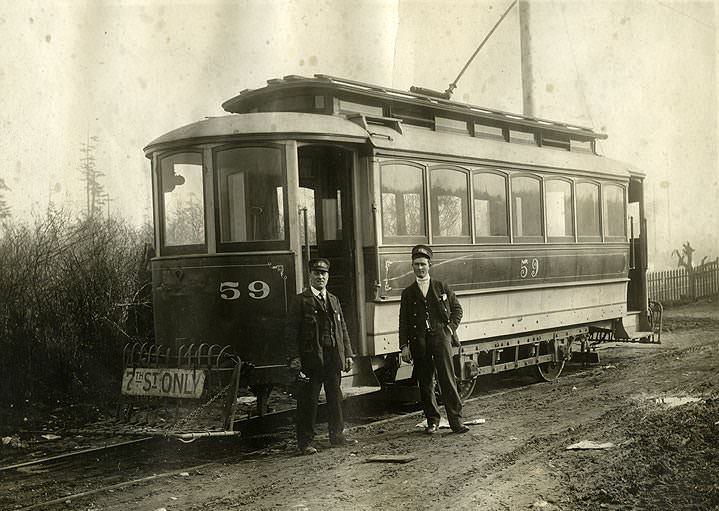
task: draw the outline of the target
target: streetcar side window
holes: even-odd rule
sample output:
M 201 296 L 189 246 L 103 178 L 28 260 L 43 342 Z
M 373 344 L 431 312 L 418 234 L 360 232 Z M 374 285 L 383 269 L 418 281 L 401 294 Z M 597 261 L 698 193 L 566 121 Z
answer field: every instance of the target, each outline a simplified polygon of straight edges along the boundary
M 435 168 L 430 170 L 430 199 L 433 240 L 439 243 L 467 243 L 470 239 L 468 204 L 468 190 L 467 173 L 460 170 L 448 168 Z
M 215 173 L 218 179 L 219 211 L 219 231 L 221 243 L 233 243 L 281 241 L 286 239 L 285 216 L 285 182 L 282 150 L 276 147 L 238 147 L 216 151 L 214 157 Z
M 624 189 L 616 185 L 605 185 L 602 186 L 603 212 L 603 219 L 605 227 L 605 237 L 617 240 L 623 240 L 626 236 L 626 218 Z
M 160 180 L 162 208 L 162 242 L 165 247 L 193 247 L 204 246 L 206 242 L 205 231 L 205 210 L 203 176 L 202 153 L 184 152 L 169 155 L 164 157 L 160 160 Z
M 387 243 L 408 243 L 425 241 L 426 237 L 424 191 L 423 168 L 409 165 L 389 163 L 381 166 L 380 173 L 382 226 L 383 238 Z
M 574 241 L 572 186 L 569 181 L 557 179 L 545 179 L 545 197 L 546 223 L 547 235 L 550 241 Z
M 473 203 L 475 235 L 478 242 L 508 242 L 507 186 L 506 177 L 502 175 L 491 173 L 482 172 L 473 174 Z
M 540 181 L 537 177 L 523 176 L 513 176 L 511 180 L 512 192 L 512 227 L 515 241 L 520 242 L 543 242 L 542 219 L 540 187 Z
M 577 233 L 580 241 L 597 241 L 601 240 L 600 224 L 599 219 L 599 185 L 592 183 L 582 182 L 576 184 L 577 222 Z

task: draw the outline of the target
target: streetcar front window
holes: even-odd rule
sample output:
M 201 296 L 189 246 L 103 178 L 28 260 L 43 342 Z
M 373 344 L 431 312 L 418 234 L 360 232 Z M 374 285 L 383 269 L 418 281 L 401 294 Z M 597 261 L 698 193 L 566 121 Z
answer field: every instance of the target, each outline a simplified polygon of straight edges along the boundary
M 286 239 L 285 216 L 285 176 L 283 162 L 283 152 L 279 147 L 239 147 L 217 151 L 214 157 L 215 171 L 219 185 L 220 242 L 225 243 L 280 241 Z
M 162 191 L 162 210 L 163 226 L 162 237 L 164 246 L 171 247 L 205 245 L 205 218 L 202 154 L 189 152 L 169 155 L 160 160 L 160 184 Z

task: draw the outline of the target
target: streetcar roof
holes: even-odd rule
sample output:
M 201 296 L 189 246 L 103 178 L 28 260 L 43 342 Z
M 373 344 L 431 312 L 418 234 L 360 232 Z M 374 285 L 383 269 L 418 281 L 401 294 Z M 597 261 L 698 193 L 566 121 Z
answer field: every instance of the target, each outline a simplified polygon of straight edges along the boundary
M 363 126 L 356 118 L 354 122 L 340 116 L 290 112 L 264 112 L 208 118 L 176 129 L 152 141 L 144 150 L 147 155 L 154 151 L 206 142 L 236 141 L 239 136 L 244 139 L 265 140 L 272 138 L 338 141 L 372 145 L 377 153 L 386 155 L 399 154 L 413 154 L 419 157 L 441 160 L 446 157 L 462 160 L 469 158 L 483 165 L 517 165 L 560 170 L 568 172 L 582 172 L 625 177 L 642 173 L 623 162 L 597 155 L 591 152 L 569 151 L 542 148 L 535 144 L 513 143 L 476 137 L 464 136 L 446 132 L 437 132 L 411 126 L 367 124 Z
M 376 152 L 386 154 L 400 153 L 405 154 L 417 153 L 437 157 L 448 156 L 460 160 L 468 158 L 480 160 L 482 165 L 496 164 L 500 166 L 515 165 L 529 168 L 533 167 L 548 170 L 560 170 L 570 173 L 589 173 L 625 177 L 632 175 L 640 176 L 644 174 L 625 162 L 598 155 L 591 152 L 580 152 L 541 148 L 534 144 L 509 143 L 502 141 L 456 135 L 451 133 L 437 132 L 421 129 L 404 129 L 401 135 L 389 127 L 373 125 L 371 140 Z
M 334 101 L 343 101 L 370 109 L 374 108 L 379 116 L 400 118 L 407 122 L 434 123 L 435 117 L 446 117 L 484 125 L 545 135 L 549 138 L 559 137 L 567 140 L 590 141 L 607 138 L 606 134 L 598 133 L 587 127 L 521 115 L 454 101 L 436 94 L 404 91 L 326 75 L 318 74 L 314 78 L 292 75 L 279 79 L 268 80 L 267 86 L 257 89 L 247 89 L 222 104 L 225 110 L 232 113 L 246 113 L 260 111 L 279 111 L 289 108 L 318 113 L 337 113 Z M 304 96 L 307 100 L 299 101 Z
M 340 117 L 322 116 L 314 114 L 279 112 L 255 113 L 243 115 L 230 115 L 218 117 L 212 117 L 177 128 L 155 139 L 144 148 L 146 154 L 160 146 L 180 142 L 184 143 L 242 135 L 271 136 L 280 134 L 286 138 L 293 138 L 293 135 L 319 136 L 354 139 L 363 143 L 368 137 L 367 131 L 358 125 Z

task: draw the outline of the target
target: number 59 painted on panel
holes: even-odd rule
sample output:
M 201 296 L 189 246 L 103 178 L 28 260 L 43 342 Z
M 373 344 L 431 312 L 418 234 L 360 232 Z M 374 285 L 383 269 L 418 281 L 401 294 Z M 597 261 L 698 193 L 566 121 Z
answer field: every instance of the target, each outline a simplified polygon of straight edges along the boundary
M 249 297 L 258 300 L 266 298 L 270 293 L 270 286 L 264 281 L 257 280 L 248 284 L 247 288 Z M 239 282 L 221 282 L 219 287 L 220 297 L 225 300 L 236 300 L 240 298 L 241 294 L 239 287 L 240 286 Z
M 520 264 L 520 278 L 524 279 L 528 277 L 533 278 L 537 276 L 539 272 L 539 262 L 537 258 L 531 258 L 531 267 L 529 259 L 521 259 Z

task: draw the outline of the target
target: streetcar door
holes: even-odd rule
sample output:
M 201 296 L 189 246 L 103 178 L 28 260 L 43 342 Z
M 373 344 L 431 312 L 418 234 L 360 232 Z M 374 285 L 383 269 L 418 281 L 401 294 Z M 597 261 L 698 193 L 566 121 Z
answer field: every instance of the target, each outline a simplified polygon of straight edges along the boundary
M 628 217 L 630 248 L 630 258 L 629 281 L 627 291 L 628 310 L 636 310 L 644 312 L 640 317 L 642 323 L 641 327 L 645 329 L 649 328 L 645 320 L 648 309 L 647 270 L 647 225 L 644 211 L 643 192 L 643 180 L 632 177 L 629 184 L 628 195 Z
M 300 208 L 306 208 L 307 227 L 305 231 L 305 213 L 301 212 L 300 223 L 300 234 L 303 246 L 302 257 L 305 271 L 304 280 L 305 287 L 309 286 L 306 271 L 307 266 L 306 231 L 308 240 L 310 257 L 324 257 L 330 261 L 330 279 L 327 288 L 340 299 L 351 339 L 358 339 L 358 318 L 357 314 L 353 227 L 351 182 L 352 152 L 345 149 L 333 146 L 312 145 L 300 147 L 298 153 L 300 194 L 299 199 Z

